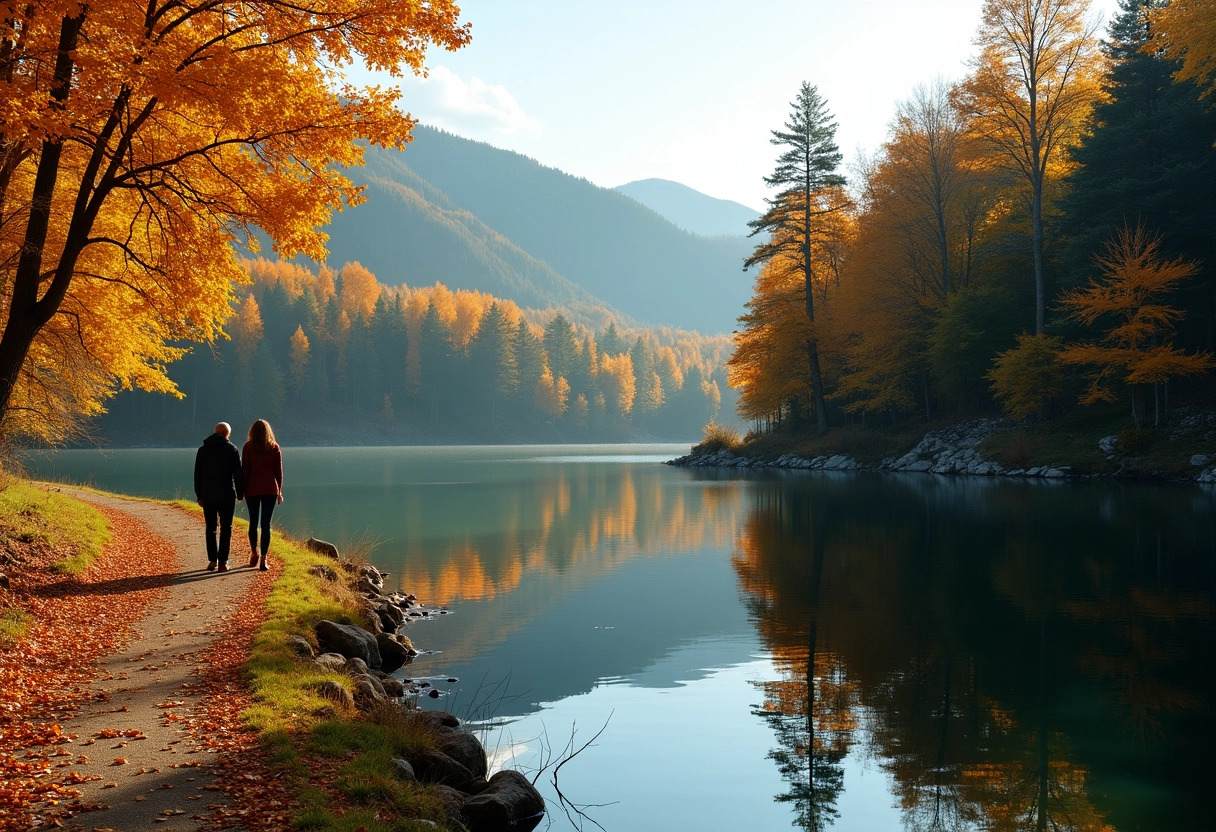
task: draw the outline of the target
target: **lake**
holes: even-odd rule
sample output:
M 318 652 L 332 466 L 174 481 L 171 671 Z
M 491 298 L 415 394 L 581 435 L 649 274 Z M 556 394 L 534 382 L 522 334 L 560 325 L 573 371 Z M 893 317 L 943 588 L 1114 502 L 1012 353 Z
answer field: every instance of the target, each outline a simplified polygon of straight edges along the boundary
M 496 765 L 537 770 L 553 830 L 594 829 L 577 811 L 609 830 L 1015 830 L 1210 830 L 1216 627 L 1216 491 L 1189 485 L 1026 481 L 899 475 L 677 469 L 659 463 L 687 451 L 684 446 L 285 448 L 285 502 L 274 514 L 278 528 L 351 546 L 375 544 L 371 560 L 392 573 L 386 583 L 451 613 L 406 629 L 419 649 L 434 650 L 397 674 L 438 680 L 446 695 L 435 704 L 478 722 Z M 190 498 L 193 450 L 68 451 L 29 459 L 30 473 L 137 495 Z M 553 785 L 555 762 L 595 738 L 561 769 Z

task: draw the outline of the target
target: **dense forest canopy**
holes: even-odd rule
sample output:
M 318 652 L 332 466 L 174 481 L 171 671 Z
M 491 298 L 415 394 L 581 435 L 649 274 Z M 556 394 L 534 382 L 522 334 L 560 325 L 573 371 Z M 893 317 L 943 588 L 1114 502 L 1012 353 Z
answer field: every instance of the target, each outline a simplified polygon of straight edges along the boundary
M 824 180 L 802 204 L 820 213 L 805 233 L 779 228 L 756 248 L 764 263 L 730 363 L 730 382 L 741 391 L 740 414 L 763 430 L 815 424 L 823 431 L 822 399 L 830 403 L 833 422 L 964 415 L 1000 404 L 1018 418 L 1038 418 L 1084 402 L 1123 401 L 1139 427 L 1161 421 L 1172 392 L 1202 391 L 1216 338 L 1216 113 L 1209 93 L 1216 42 L 1210 37 L 1216 4 L 1125 0 L 1103 40 L 1087 20 L 1088 4 L 1074 0 L 986 0 L 970 75 L 954 85 L 940 80 L 923 85 L 898 109 L 883 148 L 859 168 L 851 185 L 854 203 L 840 211 L 834 183 Z M 1192 11 L 1200 6 L 1208 14 L 1201 25 Z
M 689 441 L 719 412 L 725 379 L 721 368 L 731 345 L 727 336 L 708 337 L 668 328 L 642 330 L 608 321 L 599 332 L 571 320 L 560 310 L 522 309 L 512 301 L 473 290 L 451 290 L 439 283 L 426 287 L 386 286 L 357 261 L 335 271 L 258 258 L 241 261 L 252 283 L 238 295 L 235 314 L 227 326 L 232 340 L 187 355 L 171 369 L 173 379 L 187 395 L 181 402 L 141 393 L 124 394 L 95 426 L 99 436 L 125 443 L 191 443 L 221 417 L 239 425 L 267 417 L 296 442 L 617 441 L 639 435 Z

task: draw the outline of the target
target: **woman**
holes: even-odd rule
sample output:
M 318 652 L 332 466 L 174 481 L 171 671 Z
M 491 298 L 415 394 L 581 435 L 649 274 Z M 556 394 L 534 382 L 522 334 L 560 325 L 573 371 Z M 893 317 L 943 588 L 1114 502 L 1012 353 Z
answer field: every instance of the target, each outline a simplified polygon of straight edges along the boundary
M 275 505 L 283 502 L 282 491 L 282 463 L 281 450 L 267 421 L 259 418 L 251 426 L 241 454 L 242 467 L 245 479 L 245 497 L 249 513 L 250 568 L 256 565 L 261 571 L 268 570 L 267 558 L 270 542 L 270 530 L 271 518 Z M 258 536 L 259 524 L 261 531 L 260 559 L 258 551 Z

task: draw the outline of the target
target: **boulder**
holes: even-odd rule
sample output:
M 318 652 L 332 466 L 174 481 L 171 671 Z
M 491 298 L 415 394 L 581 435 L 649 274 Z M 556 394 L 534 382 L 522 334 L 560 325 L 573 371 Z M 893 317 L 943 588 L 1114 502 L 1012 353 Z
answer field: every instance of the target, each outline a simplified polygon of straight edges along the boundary
M 527 778 L 516 770 L 502 770 L 490 778 L 488 786 L 478 794 L 467 799 L 461 809 L 461 814 L 471 832 L 498 832 L 502 830 L 526 830 L 534 828 L 543 817 L 545 806 L 544 799 Z
M 327 652 L 319 655 L 314 658 L 314 663 L 326 669 L 335 670 L 344 670 L 347 660 L 345 657 L 337 653 Z
M 310 569 L 309 573 L 330 582 L 336 582 L 339 576 L 335 569 L 329 566 L 322 564 L 317 564 Z
M 352 694 L 355 704 L 363 711 L 370 711 L 376 706 L 386 701 L 387 697 L 383 687 L 376 678 L 368 674 L 362 674 L 352 678 Z
M 310 659 L 314 657 L 315 652 L 311 644 L 304 637 L 293 634 L 287 636 L 285 641 L 288 647 L 296 654 L 302 657 Z
M 400 608 L 393 604 L 385 602 L 373 606 L 380 619 L 384 631 L 390 633 L 396 630 L 405 621 L 405 614 Z
M 481 743 L 472 733 L 463 730 L 445 729 L 438 734 L 436 744 L 439 751 L 456 761 L 471 772 L 474 778 L 485 778 L 488 773 L 487 755 Z
M 439 800 L 450 818 L 459 818 L 464 804 L 467 799 L 467 795 L 456 789 L 445 785 L 433 785 L 430 790 L 431 794 Z
M 410 782 L 417 780 L 415 772 L 411 764 L 405 759 L 398 757 L 390 758 L 394 768 L 394 773 L 398 780 Z
M 362 628 L 352 625 L 341 624 L 327 620 L 321 620 L 314 626 L 319 646 L 327 652 L 336 652 L 348 658 L 360 658 L 370 667 L 380 667 L 381 659 L 375 636 Z
M 386 696 L 393 698 L 399 699 L 405 696 L 407 691 L 404 684 L 399 680 L 390 678 L 386 680 L 382 680 L 382 685 L 385 692 Z
M 355 588 L 357 592 L 364 593 L 376 596 L 379 596 L 383 589 L 383 582 L 374 582 L 365 575 L 359 578 Z
M 1196 467 L 1206 467 L 1216 460 L 1216 456 L 1208 454 L 1193 454 L 1190 460 L 1190 465 Z
M 445 728 L 457 728 L 461 725 L 459 719 L 450 713 L 443 711 L 425 711 L 417 713 L 416 717 L 419 721 L 438 729 Z
M 360 617 L 363 623 L 363 628 L 374 636 L 384 631 L 383 624 L 373 605 L 369 603 L 364 603 L 360 608 Z
M 392 635 L 385 633 L 381 633 L 376 636 L 377 643 L 380 651 L 382 662 L 382 667 L 386 670 L 391 672 L 410 662 L 417 653 L 407 639 L 400 637 L 405 643 Z
M 318 695 L 345 708 L 355 708 L 355 703 L 354 698 L 349 690 L 339 683 L 331 681 L 325 681 L 317 688 Z
M 350 676 L 355 676 L 369 673 L 370 669 L 366 662 L 359 658 L 354 657 L 347 659 L 344 663 L 344 669 Z
M 334 544 L 311 537 L 305 541 L 305 547 L 313 551 L 330 557 L 335 560 L 339 560 L 340 556 L 337 548 Z
M 425 750 L 418 753 L 410 760 L 419 779 L 430 784 L 446 785 L 455 788 L 461 788 L 476 779 L 475 775 L 464 765 L 441 751 L 435 750 Z

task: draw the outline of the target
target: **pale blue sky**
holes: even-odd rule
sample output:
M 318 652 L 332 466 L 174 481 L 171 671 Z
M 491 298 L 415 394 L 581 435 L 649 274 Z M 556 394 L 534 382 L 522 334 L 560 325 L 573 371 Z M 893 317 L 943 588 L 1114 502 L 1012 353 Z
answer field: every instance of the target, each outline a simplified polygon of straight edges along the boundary
M 454 54 L 435 50 L 428 57 L 429 79 L 403 81 L 404 107 L 424 122 L 525 155 L 606 187 L 648 177 L 670 178 L 711 195 L 761 208 L 768 192 L 762 181 L 776 159 L 769 132 L 781 126 L 803 79 L 817 86 L 837 119 L 837 137 L 848 164 L 860 148 L 872 153 L 882 142 L 898 101 L 907 98 L 915 85 L 942 76 L 951 81 L 965 74 L 982 0 L 835 0 L 616 0 L 612 3 L 587 0 L 464 0 L 461 17 L 473 24 L 473 43 Z M 1108 20 L 1118 8 L 1118 0 L 1093 0 L 1092 11 Z

